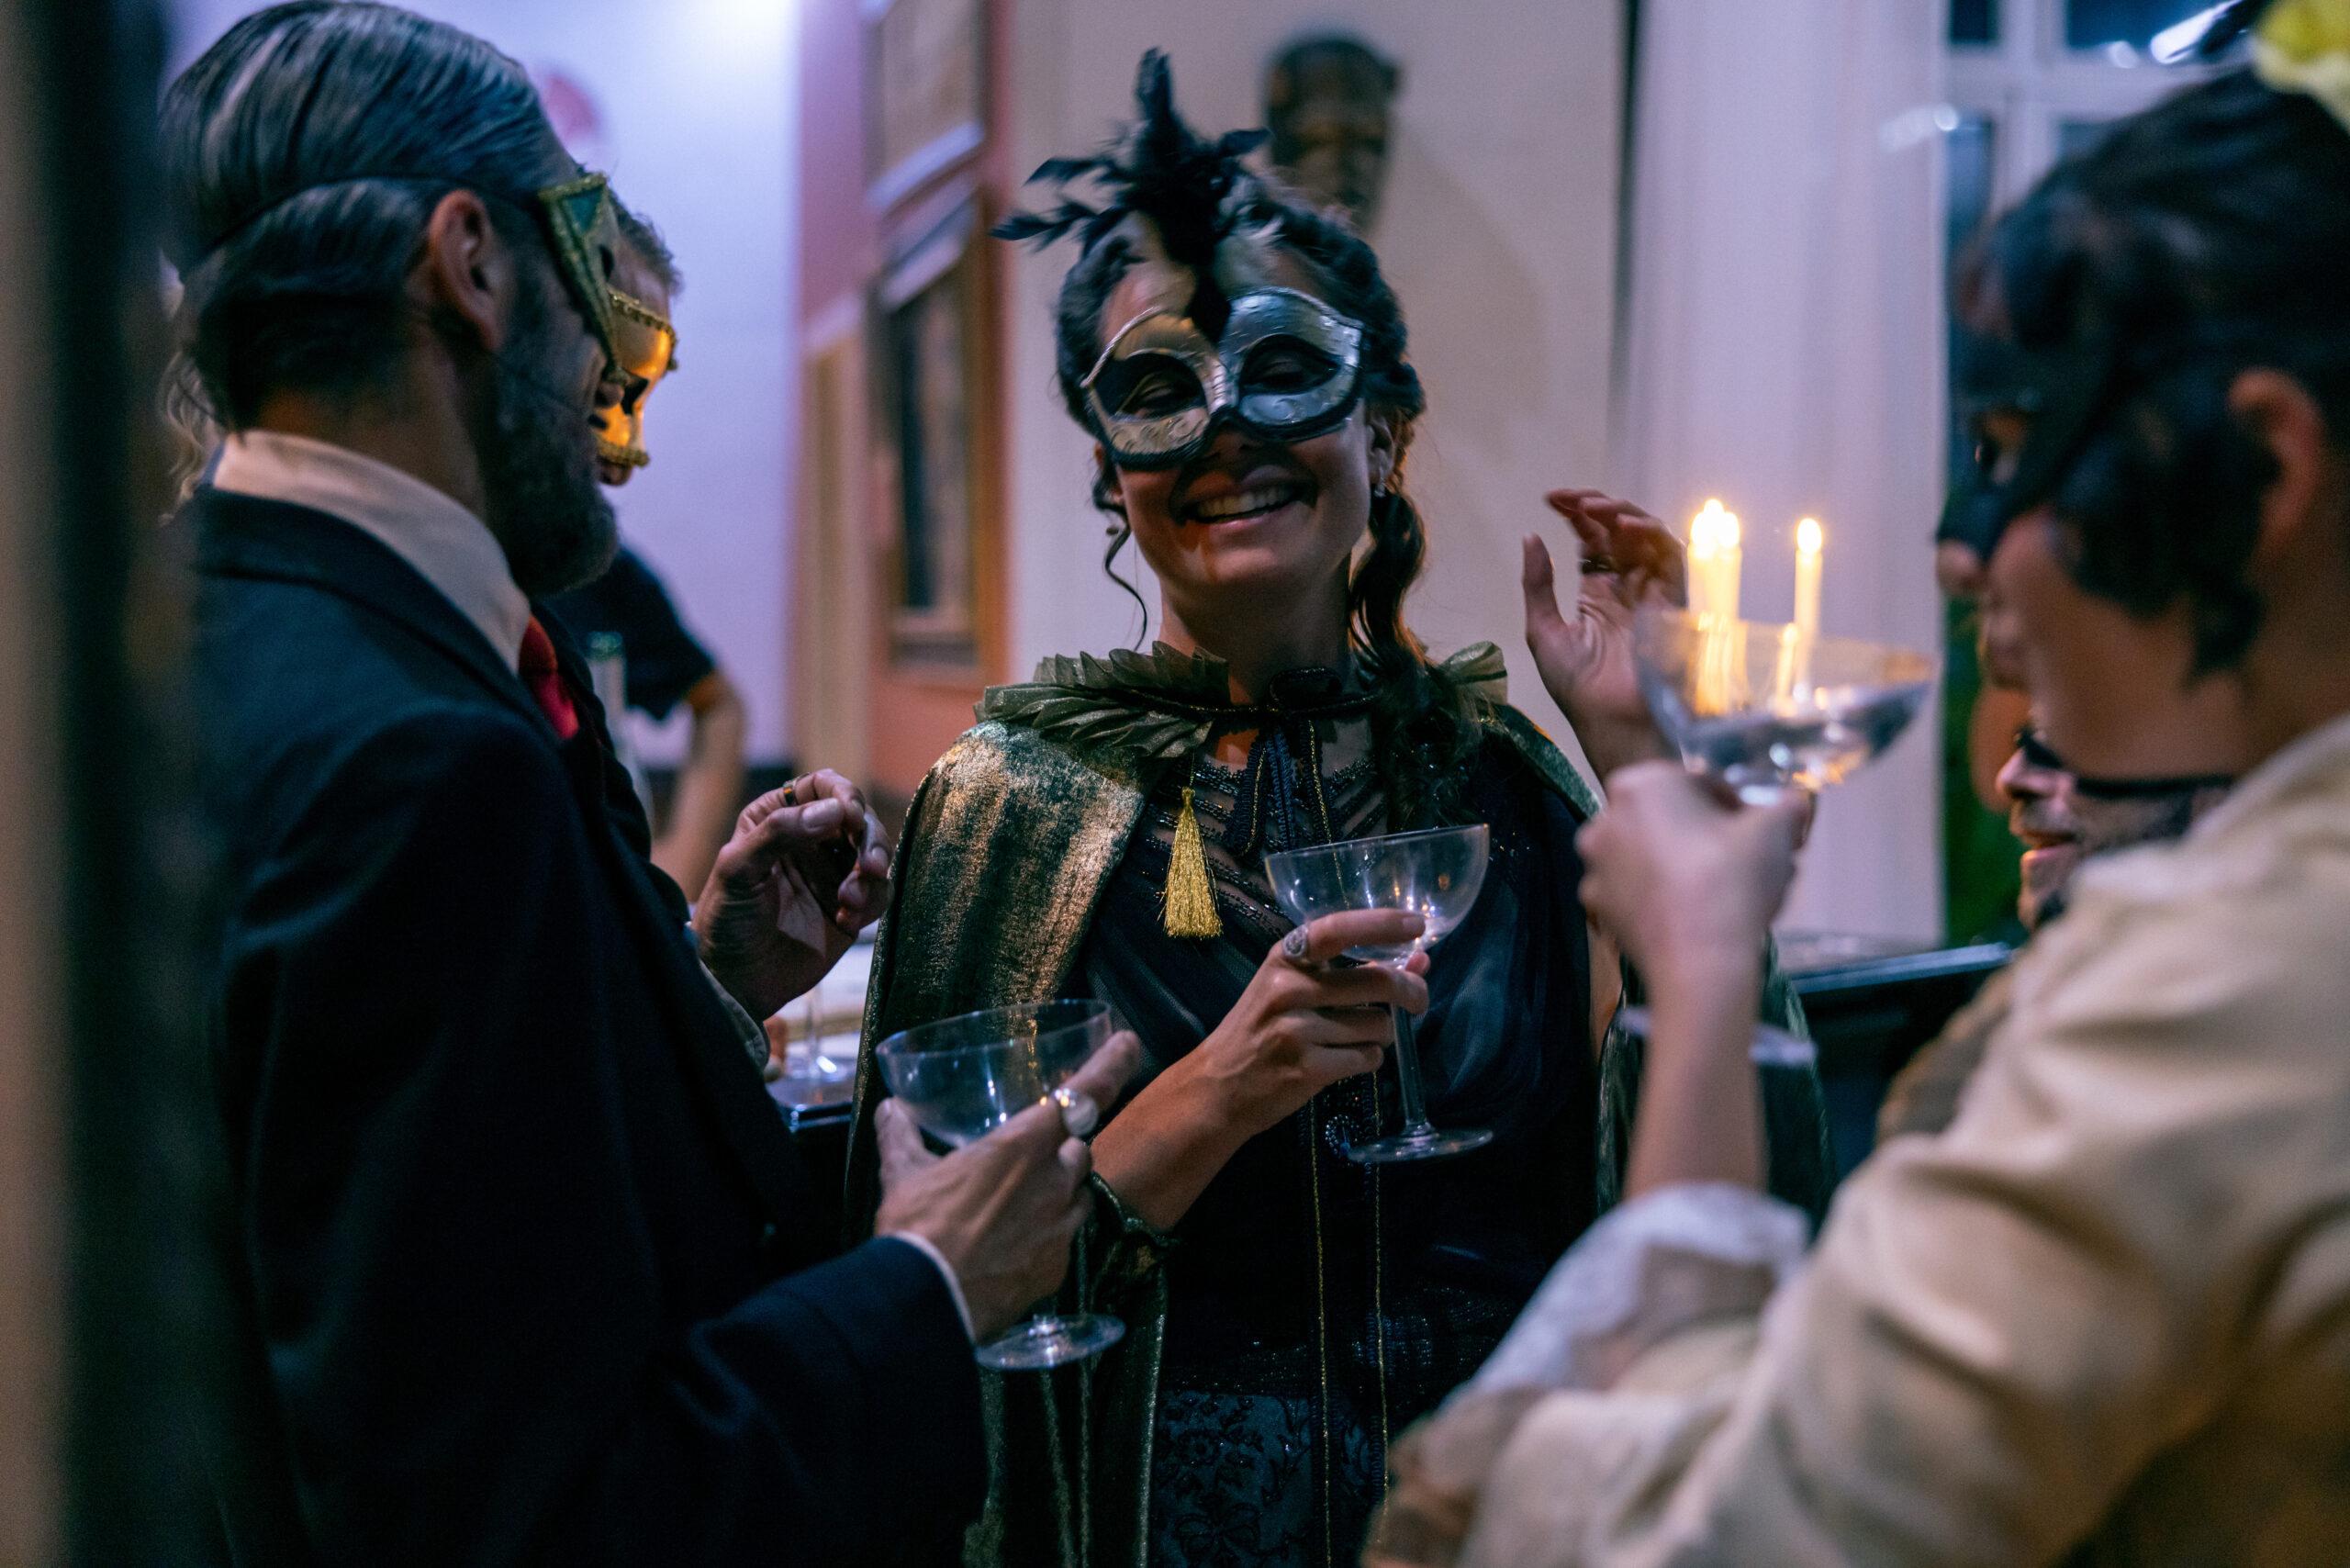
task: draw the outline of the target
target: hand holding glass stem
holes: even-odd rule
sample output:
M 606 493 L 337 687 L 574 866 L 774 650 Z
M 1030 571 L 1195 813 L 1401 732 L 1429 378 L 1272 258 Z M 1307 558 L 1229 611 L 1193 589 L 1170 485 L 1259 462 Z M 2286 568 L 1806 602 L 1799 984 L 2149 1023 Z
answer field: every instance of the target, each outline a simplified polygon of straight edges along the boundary
M 1396 967 L 1408 964 L 1465 919 L 1482 887 L 1489 853 L 1489 833 L 1483 823 L 1375 836 L 1275 853 L 1266 857 L 1267 875 L 1278 902 L 1300 923 L 1335 910 L 1402 910 L 1421 914 L 1423 929 L 1407 942 L 1359 945 L 1350 954 L 1370 963 Z M 1418 1059 L 1407 1017 L 1400 1008 L 1393 1013 L 1393 1039 L 1403 1118 L 1399 1133 L 1351 1146 L 1348 1157 L 1364 1163 L 1387 1163 L 1467 1152 L 1491 1141 L 1492 1133 L 1482 1129 L 1437 1129 L 1427 1116 Z
M 1067 1271 L 1071 1242 L 1091 1205 L 1084 1184 L 1092 1166 L 1084 1138 L 1113 1103 L 1140 1060 L 1133 1035 L 1110 1036 L 1107 1006 L 1098 1002 L 1059 1002 L 961 1015 L 901 1033 L 881 1043 L 876 1054 L 892 1092 L 878 1114 L 884 1194 L 875 1230 L 919 1234 L 946 1260 L 963 1292 L 984 1363 L 1005 1371 L 1047 1367 L 1097 1352 L 1124 1333 L 1116 1320 L 1091 1315 L 1062 1317 L 1042 1313 L 1008 1334 L 1002 1331 L 1026 1306 L 1055 1291 Z M 957 1148 L 942 1159 L 923 1147 L 923 1131 Z

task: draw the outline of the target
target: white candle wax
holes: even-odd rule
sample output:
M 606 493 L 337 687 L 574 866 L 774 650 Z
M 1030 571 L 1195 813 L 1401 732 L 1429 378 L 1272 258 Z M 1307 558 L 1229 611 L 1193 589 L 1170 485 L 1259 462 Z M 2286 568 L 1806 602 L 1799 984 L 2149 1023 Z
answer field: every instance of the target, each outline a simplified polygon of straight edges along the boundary
M 1824 550 L 1824 531 L 1818 519 L 1806 517 L 1797 523 L 1794 622 L 1799 637 L 1807 641 L 1817 637 L 1819 632 L 1821 577 Z

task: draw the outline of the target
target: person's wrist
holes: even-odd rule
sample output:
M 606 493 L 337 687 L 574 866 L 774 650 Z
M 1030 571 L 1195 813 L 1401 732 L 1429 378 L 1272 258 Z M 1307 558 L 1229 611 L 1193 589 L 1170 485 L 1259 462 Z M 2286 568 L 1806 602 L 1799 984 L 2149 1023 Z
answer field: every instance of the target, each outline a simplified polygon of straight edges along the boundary
M 714 939 L 698 918 L 694 928 L 698 954 L 708 971 L 753 1018 L 765 1019 L 781 1010 L 794 999 L 794 993 L 787 983 L 765 972 L 765 967 L 753 962 L 726 942 Z
M 1163 1098 L 1193 1154 L 1219 1160 L 1228 1159 L 1252 1134 L 1247 1129 L 1251 1107 L 1241 1078 L 1205 1070 L 1213 1056 L 1204 1046 L 1178 1058 L 1143 1092 Z
M 1651 1053 L 1661 1066 L 1671 1066 L 1671 1041 L 1733 1035 L 1748 1039 L 1758 1010 L 1763 978 L 1759 953 L 1741 954 L 1726 950 L 1689 954 L 1649 969 Z
M 1692 934 L 1652 944 L 1647 958 L 1636 959 L 1655 996 L 1661 1000 L 1670 993 L 1696 997 L 1729 997 L 1761 984 L 1761 938 L 1751 940 L 1729 934 Z
M 1571 724 L 1595 775 L 1603 782 L 1617 770 L 1641 762 L 1666 759 L 1672 755 L 1660 731 L 1645 714 L 1638 718 L 1605 719 L 1578 719 L 1570 713 Z
M 910 1225 L 882 1232 L 885 1237 L 911 1246 L 924 1256 L 935 1268 L 962 1323 L 967 1338 L 976 1344 L 980 1337 L 968 1295 L 962 1282 L 958 1265 L 929 1237 Z

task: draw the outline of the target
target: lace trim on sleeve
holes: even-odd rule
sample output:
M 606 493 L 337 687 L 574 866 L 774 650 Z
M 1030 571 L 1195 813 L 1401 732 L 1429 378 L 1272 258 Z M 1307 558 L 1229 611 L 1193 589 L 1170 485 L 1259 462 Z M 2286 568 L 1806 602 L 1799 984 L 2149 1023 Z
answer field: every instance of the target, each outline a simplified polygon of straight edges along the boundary
M 1522 1388 L 1606 1390 L 1650 1348 L 1697 1323 L 1759 1315 L 1769 1296 L 1800 1267 L 1810 1229 L 1801 1211 L 1747 1188 L 1725 1183 L 1694 1183 L 1664 1188 L 1606 1214 L 1568 1249 L 1494 1354 L 1455 1399 Z

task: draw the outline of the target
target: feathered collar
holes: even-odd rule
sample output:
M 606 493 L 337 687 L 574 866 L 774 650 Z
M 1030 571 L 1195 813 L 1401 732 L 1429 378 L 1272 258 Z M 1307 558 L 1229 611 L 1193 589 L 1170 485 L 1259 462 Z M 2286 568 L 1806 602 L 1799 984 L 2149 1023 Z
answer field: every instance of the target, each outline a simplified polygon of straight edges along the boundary
M 1345 686 L 1327 671 L 1319 681 L 1301 680 L 1277 687 L 1266 703 L 1238 704 L 1230 700 L 1226 662 L 1205 654 L 1184 653 L 1158 642 L 1147 653 L 1118 649 L 1105 655 L 1051 656 L 1041 662 L 1030 682 L 988 689 L 975 711 L 979 720 L 1024 728 L 1075 748 L 1107 750 L 1130 762 L 1172 761 L 1201 749 L 1218 734 L 1258 728 L 1285 720 L 1353 717 L 1368 710 L 1372 693 Z M 1472 698 L 1496 704 L 1503 700 L 1506 667 L 1496 645 L 1479 642 L 1436 664 L 1438 677 Z

